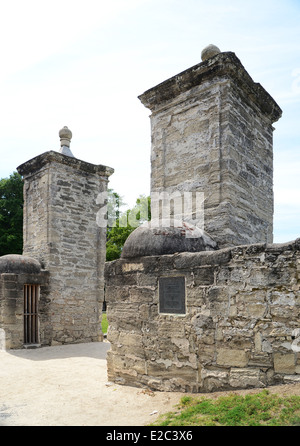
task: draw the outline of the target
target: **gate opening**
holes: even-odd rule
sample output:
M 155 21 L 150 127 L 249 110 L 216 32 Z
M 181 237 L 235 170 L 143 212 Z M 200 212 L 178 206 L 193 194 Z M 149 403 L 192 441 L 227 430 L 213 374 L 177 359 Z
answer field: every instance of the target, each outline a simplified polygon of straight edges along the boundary
M 27 346 L 39 345 L 39 338 L 38 315 L 38 305 L 40 293 L 40 285 L 25 284 L 24 287 L 24 345 Z

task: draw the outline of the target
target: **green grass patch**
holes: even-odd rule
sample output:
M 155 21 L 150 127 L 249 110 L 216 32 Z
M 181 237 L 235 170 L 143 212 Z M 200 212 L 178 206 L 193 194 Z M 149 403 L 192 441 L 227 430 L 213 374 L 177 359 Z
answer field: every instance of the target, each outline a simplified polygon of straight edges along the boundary
M 108 329 L 108 322 L 106 313 L 102 313 L 102 319 L 101 323 L 102 331 L 103 334 L 106 334 Z
M 152 425 L 161 426 L 285 426 L 300 425 L 300 396 L 287 396 L 281 397 L 275 394 L 270 394 L 267 389 L 255 394 L 250 394 L 243 396 L 234 394 L 216 399 L 203 397 L 199 398 L 186 396 L 182 398 L 175 412 L 169 412 L 159 417 Z

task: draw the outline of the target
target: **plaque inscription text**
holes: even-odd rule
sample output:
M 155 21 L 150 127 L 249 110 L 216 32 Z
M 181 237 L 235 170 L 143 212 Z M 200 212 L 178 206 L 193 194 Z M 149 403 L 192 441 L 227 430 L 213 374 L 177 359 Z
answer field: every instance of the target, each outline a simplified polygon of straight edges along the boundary
M 167 277 L 159 279 L 159 301 L 160 313 L 166 313 L 185 314 L 185 277 Z

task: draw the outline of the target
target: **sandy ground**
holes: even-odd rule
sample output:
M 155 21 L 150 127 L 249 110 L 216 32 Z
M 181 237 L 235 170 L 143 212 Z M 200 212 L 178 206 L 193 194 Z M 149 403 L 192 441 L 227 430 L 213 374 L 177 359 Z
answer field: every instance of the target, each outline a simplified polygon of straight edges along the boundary
M 152 392 L 141 389 L 108 383 L 106 369 L 106 353 L 109 348 L 108 342 L 46 347 L 38 349 L 0 351 L 0 426 L 142 426 L 153 422 L 161 414 L 174 409 L 183 393 Z M 271 387 L 272 392 L 284 394 L 295 394 L 300 395 L 300 384 L 290 384 L 290 385 Z M 217 392 L 209 395 L 215 397 L 227 392 Z M 238 392 L 240 393 L 258 392 L 257 390 Z
M 0 351 L 0 426 L 140 426 L 151 423 L 158 415 L 171 409 L 179 401 L 181 393 L 174 394 L 165 392 L 148 392 L 142 389 L 112 384 L 108 382 L 106 367 L 106 353 L 110 346 L 108 342 L 58 346 L 35 349 L 27 349 Z

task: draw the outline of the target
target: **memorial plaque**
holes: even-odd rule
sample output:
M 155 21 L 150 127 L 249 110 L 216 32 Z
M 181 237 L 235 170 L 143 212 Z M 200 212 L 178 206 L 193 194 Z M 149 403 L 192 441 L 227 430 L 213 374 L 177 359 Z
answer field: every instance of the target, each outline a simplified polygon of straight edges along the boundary
M 169 277 L 165 278 L 159 278 L 159 299 L 160 313 L 166 313 L 185 314 L 185 277 Z

